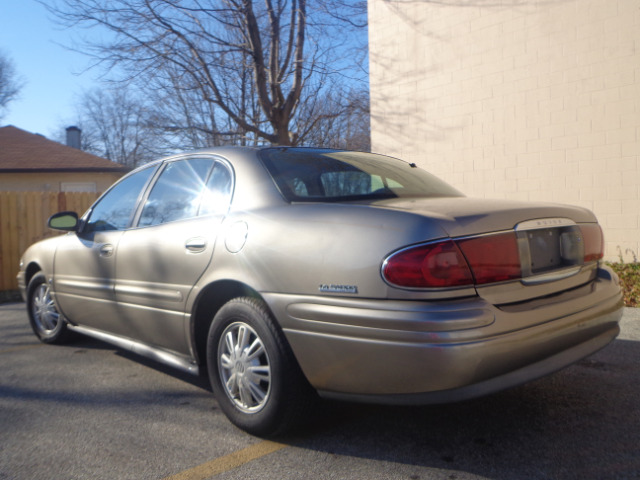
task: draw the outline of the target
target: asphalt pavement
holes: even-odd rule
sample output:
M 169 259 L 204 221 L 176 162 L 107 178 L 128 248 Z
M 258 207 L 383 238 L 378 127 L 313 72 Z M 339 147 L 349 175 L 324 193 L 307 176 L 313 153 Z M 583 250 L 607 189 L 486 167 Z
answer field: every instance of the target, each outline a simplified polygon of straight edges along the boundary
M 177 372 L 95 340 L 83 339 L 66 346 L 43 345 L 31 334 L 23 303 L 0 304 L 0 480 L 63 479 L 146 479 L 160 480 L 233 479 L 404 479 L 640 479 L 640 309 L 625 309 L 620 337 L 602 351 L 552 376 L 491 396 L 452 405 L 407 408 L 335 403 L 325 403 L 309 412 L 310 424 L 297 435 L 268 440 L 253 437 L 233 427 L 222 414 L 205 380 Z

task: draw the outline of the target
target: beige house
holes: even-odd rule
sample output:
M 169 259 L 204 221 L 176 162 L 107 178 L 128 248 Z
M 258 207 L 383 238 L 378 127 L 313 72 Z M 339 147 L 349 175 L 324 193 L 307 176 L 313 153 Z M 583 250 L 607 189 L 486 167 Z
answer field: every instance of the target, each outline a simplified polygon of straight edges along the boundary
M 445 0 L 437 1 L 369 0 L 370 69 L 372 150 L 407 159 L 441 177 L 470 196 L 558 202 L 584 206 L 594 210 L 605 230 L 606 259 L 631 261 L 640 255 L 640 2 L 636 0 Z
M 40 135 L 30 133 L 12 126 L 0 127 L 0 191 L 78 192 L 103 192 L 129 169 L 121 165 L 71 147 L 47 139 Z

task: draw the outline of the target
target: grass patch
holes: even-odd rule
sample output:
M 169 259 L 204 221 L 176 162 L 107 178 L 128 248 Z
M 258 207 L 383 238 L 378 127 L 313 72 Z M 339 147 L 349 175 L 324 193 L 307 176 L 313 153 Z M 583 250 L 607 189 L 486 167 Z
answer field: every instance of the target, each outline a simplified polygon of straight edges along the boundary
M 622 286 L 625 305 L 631 307 L 640 307 L 640 262 L 635 262 L 633 263 L 608 263 L 609 266 L 617 273 L 620 278 Z

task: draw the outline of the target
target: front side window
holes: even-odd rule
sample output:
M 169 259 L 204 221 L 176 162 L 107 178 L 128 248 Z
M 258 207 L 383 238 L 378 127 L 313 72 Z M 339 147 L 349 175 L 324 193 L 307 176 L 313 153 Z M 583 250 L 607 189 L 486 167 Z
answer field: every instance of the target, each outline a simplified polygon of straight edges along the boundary
M 260 157 L 281 193 L 288 201 L 307 202 L 326 202 L 359 201 L 393 198 L 426 197 L 457 197 L 462 195 L 459 191 L 425 171 L 405 162 L 380 155 L 357 152 L 295 148 L 273 148 L 260 151 Z
M 135 211 L 137 200 L 142 192 L 156 168 L 150 167 L 137 172 L 125 178 L 111 188 L 99 201 L 93 208 L 83 230 L 85 232 L 120 230 L 127 228 Z

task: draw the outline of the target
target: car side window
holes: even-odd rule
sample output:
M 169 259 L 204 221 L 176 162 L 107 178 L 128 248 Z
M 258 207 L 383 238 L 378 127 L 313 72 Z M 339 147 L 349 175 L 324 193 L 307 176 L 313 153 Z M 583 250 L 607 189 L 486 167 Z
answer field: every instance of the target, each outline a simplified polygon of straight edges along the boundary
M 121 230 L 127 228 L 135 211 L 138 198 L 148 182 L 155 169 L 151 167 L 135 173 L 125 178 L 110 189 L 99 201 L 93 208 L 83 230 L 84 233 L 99 231 Z
M 207 177 L 214 164 L 214 159 L 197 158 L 171 162 L 165 167 L 152 189 L 142 211 L 138 225 L 140 227 L 156 225 L 173 221 L 197 216 L 200 203 L 201 195 L 205 187 Z
M 227 212 L 231 198 L 232 179 L 229 170 L 219 162 L 216 162 L 203 193 L 200 206 L 199 215 L 222 214 Z

